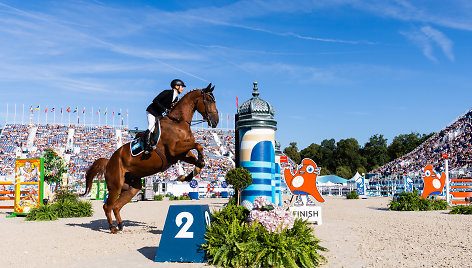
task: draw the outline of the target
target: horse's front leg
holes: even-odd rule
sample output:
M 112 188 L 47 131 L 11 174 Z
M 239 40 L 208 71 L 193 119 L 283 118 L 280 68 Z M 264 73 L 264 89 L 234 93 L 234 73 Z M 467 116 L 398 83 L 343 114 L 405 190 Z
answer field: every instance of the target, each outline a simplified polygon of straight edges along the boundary
M 197 157 L 190 151 L 188 151 L 186 155 L 180 159 L 180 160 L 190 164 L 192 164 L 195 166 L 194 170 L 187 175 L 188 176 L 183 176 L 183 175 L 176 180 L 181 181 L 190 181 L 201 172 L 201 168 L 199 166 L 199 161 Z M 203 167 L 204 165 L 204 161 L 203 163 Z
M 178 159 L 191 164 L 192 164 L 201 169 L 205 166 L 203 151 L 203 147 L 201 144 L 193 142 L 184 141 L 182 142 L 178 142 L 171 152 L 175 152 L 173 156 L 185 155 L 185 157 L 180 159 Z M 197 150 L 198 154 L 198 158 L 195 157 L 193 153 L 189 154 L 191 149 L 193 149 Z

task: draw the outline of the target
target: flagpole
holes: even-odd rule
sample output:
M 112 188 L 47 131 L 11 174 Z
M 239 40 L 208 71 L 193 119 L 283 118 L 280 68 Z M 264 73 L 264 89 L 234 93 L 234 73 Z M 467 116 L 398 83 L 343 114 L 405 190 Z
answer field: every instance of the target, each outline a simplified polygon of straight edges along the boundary
M 113 107 L 112 118 L 112 126 L 114 129 L 114 109 Z
M 122 110 L 120 107 L 120 118 L 121 122 L 120 127 L 122 130 L 123 126 L 123 119 Z
M 47 105 L 45 110 L 46 116 L 46 125 L 47 123 Z
M 5 124 L 9 123 L 8 122 L 8 109 L 9 111 L 8 107 L 9 109 L 9 104 L 7 103 L 6 115 Z
M 61 125 L 63 125 L 63 111 L 61 106 Z
M 23 103 L 22 114 L 22 125 L 24 125 L 24 105 Z
M 55 125 L 56 124 L 55 119 L 55 108 L 54 106 L 54 110 L 53 113 L 54 111 L 53 116 L 53 124 Z
M 98 126 L 100 126 L 100 108 L 99 106 L 98 115 Z
M 128 108 L 127 111 L 127 127 L 129 130 L 129 121 Z
M 69 106 L 68 117 L 68 124 L 70 127 L 70 108 Z
M 41 108 L 39 104 L 38 108 L 39 107 L 38 113 L 38 117 L 37 124 L 39 127 L 40 114 Z
M 15 102 L 15 104 L 14 108 L 15 106 L 14 111 L 14 124 L 16 124 L 16 107 L 17 107 Z

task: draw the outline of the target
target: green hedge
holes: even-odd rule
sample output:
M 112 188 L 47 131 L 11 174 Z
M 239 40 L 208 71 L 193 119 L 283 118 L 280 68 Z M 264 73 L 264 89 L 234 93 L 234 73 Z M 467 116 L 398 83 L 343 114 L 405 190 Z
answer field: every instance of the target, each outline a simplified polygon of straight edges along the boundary
M 75 194 L 69 192 L 65 189 L 58 192 L 55 197 L 53 204 L 47 205 L 41 205 L 37 208 L 33 208 L 26 216 L 26 220 L 31 221 L 47 221 L 56 220 L 59 218 L 86 217 L 89 217 L 93 215 L 93 210 L 92 205 L 90 201 L 85 201 L 79 200 Z
M 423 199 L 422 200 L 417 190 L 410 192 L 403 192 L 399 194 L 396 200 L 392 200 L 388 205 L 390 210 L 401 211 L 419 211 L 440 210 L 445 210 L 449 208 L 449 207 L 446 201 L 435 197 Z
M 346 198 L 349 199 L 359 199 L 359 194 L 358 196 L 357 191 L 351 191 L 351 192 L 347 194 Z
M 226 267 L 313 267 L 327 262 L 326 258 L 318 253 L 320 251 L 326 251 L 326 248 L 318 246 L 319 240 L 313 235 L 313 231 L 306 221 L 296 220 L 293 229 L 286 230 L 279 234 L 275 233 L 270 233 L 260 224 L 249 225 L 246 221 L 249 214 L 248 210 L 240 206 L 228 205 L 221 211 L 212 214 L 212 224 L 208 227 L 205 237 L 208 242 L 201 246 L 205 251 L 207 255 L 209 264 Z
M 456 206 L 454 206 L 450 212 L 450 214 L 472 214 L 472 206 L 460 205 Z

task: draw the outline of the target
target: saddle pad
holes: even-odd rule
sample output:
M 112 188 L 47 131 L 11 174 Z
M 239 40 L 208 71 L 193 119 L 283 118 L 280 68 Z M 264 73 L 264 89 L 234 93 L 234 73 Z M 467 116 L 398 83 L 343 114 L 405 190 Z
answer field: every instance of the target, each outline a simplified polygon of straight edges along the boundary
M 138 155 L 142 153 L 144 150 L 144 142 L 140 139 L 142 138 L 136 138 L 130 142 L 130 148 L 131 154 L 133 157 Z
M 138 155 L 142 153 L 144 150 L 144 145 L 143 138 L 139 137 L 130 142 L 130 148 L 131 154 L 133 157 Z M 154 129 L 156 129 L 155 133 L 153 137 L 153 143 L 151 144 L 157 144 L 159 140 L 160 136 L 160 124 L 156 124 L 159 126 Z

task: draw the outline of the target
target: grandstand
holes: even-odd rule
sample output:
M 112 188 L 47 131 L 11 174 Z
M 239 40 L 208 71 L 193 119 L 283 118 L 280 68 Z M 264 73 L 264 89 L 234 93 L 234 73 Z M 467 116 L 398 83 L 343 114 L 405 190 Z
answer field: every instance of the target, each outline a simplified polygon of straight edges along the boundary
M 64 157 L 69 167 L 69 183 L 83 182 L 86 169 L 97 159 L 101 157 L 109 158 L 115 150 L 133 139 L 135 133 L 125 128 L 117 128 L 105 126 L 62 125 L 52 124 L 6 124 L 0 134 L 0 180 L 11 180 L 14 172 L 14 161 L 18 158 L 29 158 L 40 157 L 46 149 L 52 148 Z M 227 170 L 234 167 L 234 131 L 230 130 L 199 129 L 192 129 L 196 140 L 203 145 L 206 166 L 200 174 L 200 178 L 211 181 L 223 177 Z M 183 164 L 171 167 L 166 172 L 155 175 L 155 180 L 171 180 L 183 173 L 187 173 L 194 168 L 184 162 Z
M 472 109 L 471 109 L 440 131 L 432 136 L 427 140 L 411 152 L 390 162 L 383 166 L 370 172 L 376 174 L 382 174 L 382 176 L 393 176 L 406 174 L 412 177 L 418 177 L 422 169 L 429 164 L 439 169 L 443 169 L 444 162 L 442 158 L 442 154 L 447 154 L 449 161 L 448 165 L 451 172 L 471 176 L 470 172 L 472 167 L 471 163 L 472 145 L 472 138 L 471 134 L 472 128 Z

